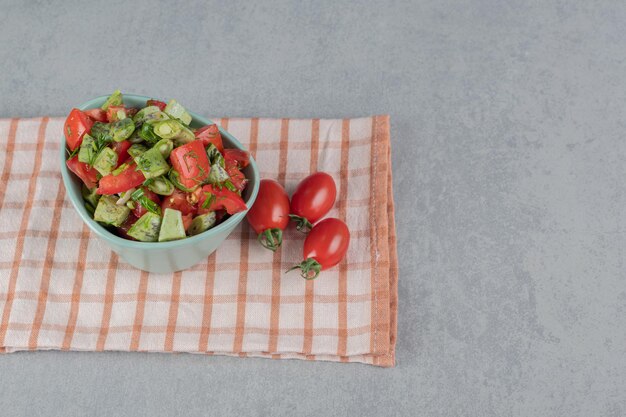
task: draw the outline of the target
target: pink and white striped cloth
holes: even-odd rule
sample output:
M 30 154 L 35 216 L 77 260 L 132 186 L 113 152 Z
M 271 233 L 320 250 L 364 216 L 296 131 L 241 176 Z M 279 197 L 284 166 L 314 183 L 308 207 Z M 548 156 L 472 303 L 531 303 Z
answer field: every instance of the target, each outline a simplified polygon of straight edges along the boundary
M 297 272 L 286 274 L 288 268 L 301 260 L 303 236 L 291 228 L 286 231 L 282 248 L 275 253 L 263 249 L 245 221 L 237 228 L 217 251 L 204 262 L 182 272 L 167 275 L 147 274 L 124 263 L 84 225 L 66 197 L 59 169 L 59 146 L 64 118 L 0 119 L 0 352 L 48 349 L 94 351 L 131 351 L 182 352 L 367 363 L 387 367 L 394 366 L 397 310 L 397 263 L 390 153 L 389 119 L 386 115 L 365 118 L 337 120 L 303 119 L 215 119 L 245 145 L 256 158 L 262 177 L 277 179 L 291 193 L 299 181 L 314 171 L 326 171 L 336 179 L 339 197 L 330 215 L 346 220 L 351 232 L 351 245 L 346 259 L 338 266 L 322 273 L 315 281 L 302 280 Z

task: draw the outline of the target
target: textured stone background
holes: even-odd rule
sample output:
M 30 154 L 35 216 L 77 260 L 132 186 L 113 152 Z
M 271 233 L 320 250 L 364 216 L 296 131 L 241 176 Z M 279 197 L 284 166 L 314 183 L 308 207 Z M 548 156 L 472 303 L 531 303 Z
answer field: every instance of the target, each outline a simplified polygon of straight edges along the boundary
M 624 268 L 626 149 L 626 8 L 623 1 L 474 1 L 306 2 L 105 1 L 91 7 L 80 1 L 50 2 L 0 0 L 0 116 L 65 115 L 71 106 L 115 89 L 160 97 L 175 97 L 198 113 L 234 116 L 342 117 L 391 113 L 400 261 L 400 298 L 398 366 L 390 371 L 366 366 L 155 354 L 36 353 L 0 356 L 0 415 L 94 415 L 250 415 L 607 416 L 626 415 L 626 272 Z

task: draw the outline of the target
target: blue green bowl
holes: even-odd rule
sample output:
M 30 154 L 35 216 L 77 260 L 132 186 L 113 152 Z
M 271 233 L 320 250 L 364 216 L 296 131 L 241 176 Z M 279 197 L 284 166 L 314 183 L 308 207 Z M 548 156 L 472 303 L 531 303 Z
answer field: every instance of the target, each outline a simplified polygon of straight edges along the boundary
M 76 210 L 87 226 L 115 252 L 128 263 L 139 269 L 159 273 L 167 273 L 186 269 L 207 259 L 208 255 L 215 251 L 220 245 L 244 218 L 247 212 L 236 213 L 223 222 L 211 229 L 198 235 L 175 241 L 167 242 L 140 242 L 128 240 L 117 236 L 95 221 L 86 209 L 81 193 L 81 181 L 66 168 L 66 145 L 64 135 L 61 141 L 60 162 L 63 181 L 69 197 Z M 249 208 L 253 205 L 258 192 L 260 179 L 255 160 L 251 156 L 250 163 L 243 171 L 249 182 L 243 194 L 243 198 Z M 131 107 L 142 107 L 150 97 L 128 94 L 124 94 L 124 103 Z M 242 144 L 228 132 L 220 128 L 225 147 L 245 150 Z M 100 96 L 77 107 L 82 110 L 100 107 L 108 96 Z M 214 123 L 212 121 L 193 112 L 189 112 L 193 118 L 192 127 L 198 127 Z

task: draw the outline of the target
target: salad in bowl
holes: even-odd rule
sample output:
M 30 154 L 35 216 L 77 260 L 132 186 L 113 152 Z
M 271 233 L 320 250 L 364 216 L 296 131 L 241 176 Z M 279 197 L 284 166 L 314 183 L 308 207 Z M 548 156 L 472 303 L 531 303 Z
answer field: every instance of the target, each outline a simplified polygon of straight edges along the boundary
M 82 181 L 81 191 L 85 207 L 94 220 L 119 237 L 140 242 L 165 242 L 187 238 L 207 231 L 234 214 L 245 211 L 248 207 L 241 196 L 249 182 L 242 170 L 248 166 L 250 159 L 248 153 L 240 149 L 225 147 L 218 125 L 210 124 L 195 128 L 191 127 L 193 118 L 185 108 L 174 99 L 167 103 L 149 98 L 142 107 L 125 105 L 120 90 L 111 94 L 100 107 L 86 110 L 72 109 L 64 125 L 67 156 L 66 167 Z

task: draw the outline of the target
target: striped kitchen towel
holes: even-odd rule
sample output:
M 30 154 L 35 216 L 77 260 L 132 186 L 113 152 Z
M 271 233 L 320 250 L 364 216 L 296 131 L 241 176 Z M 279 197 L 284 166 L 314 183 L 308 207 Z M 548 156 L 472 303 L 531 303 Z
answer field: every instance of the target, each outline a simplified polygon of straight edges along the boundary
M 261 247 L 245 220 L 206 261 L 184 271 L 166 275 L 150 274 L 127 265 L 84 225 L 67 198 L 59 171 L 63 118 L 0 119 L 0 352 L 49 349 L 95 351 L 129 351 L 182 352 L 366 363 L 390 368 L 395 362 L 397 303 L 397 263 L 390 153 L 389 117 L 385 116 L 337 120 L 309 119 L 214 119 L 243 143 L 255 157 L 263 178 L 276 178 L 291 193 L 299 181 L 314 171 L 326 171 L 334 177 L 338 187 L 338 199 L 330 215 L 345 220 L 351 232 L 351 245 L 344 261 L 312 281 L 303 280 L 297 272 L 285 273 L 288 268 L 301 261 L 303 238 L 292 226 L 285 232 L 283 246 L 275 254 Z

